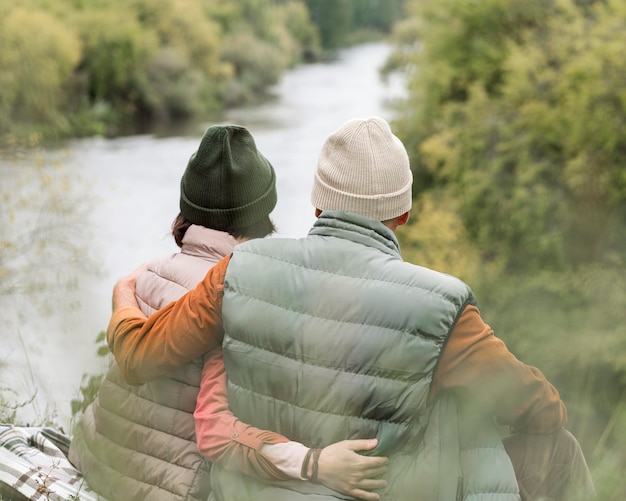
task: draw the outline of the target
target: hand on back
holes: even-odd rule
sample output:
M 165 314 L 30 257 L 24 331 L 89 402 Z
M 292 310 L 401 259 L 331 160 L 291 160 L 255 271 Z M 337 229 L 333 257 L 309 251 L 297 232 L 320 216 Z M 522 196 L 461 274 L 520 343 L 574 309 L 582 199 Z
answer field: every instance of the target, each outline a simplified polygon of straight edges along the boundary
M 346 440 L 332 444 L 323 449 L 319 455 L 318 464 L 317 481 L 329 488 L 365 501 L 379 501 L 379 494 L 369 491 L 384 488 L 387 484 L 386 480 L 380 477 L 388 471 L 388 458 L 379 456 L 369 456 L 361 455 L 358 451 L 372 450 L 378 443 L 377 439 L 365 439 L 361 440 Z

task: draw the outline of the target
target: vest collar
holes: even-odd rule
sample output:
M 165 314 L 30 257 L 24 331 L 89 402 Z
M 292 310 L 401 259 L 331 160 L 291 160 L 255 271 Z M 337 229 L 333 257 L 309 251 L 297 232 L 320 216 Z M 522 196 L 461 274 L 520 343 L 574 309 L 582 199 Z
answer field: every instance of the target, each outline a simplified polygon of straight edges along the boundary
M 187 230 L 183 238 L 181 253 L 205 259 L 212 259 L 217 261 L 231 253 L 238 242 L 233 236 L 225 232 L 198 225 L 192 224 Z
M 334 210 L 323 211 L 317 219 L 313 227 L 309 232 L 309 235 L 331 236 L 345 239 L 371 247 L 376 248 L 381 251 L 400 258 L 400 249 L 398 241 L 393 231 L 380 222 L 357 214 L 344 211 Z

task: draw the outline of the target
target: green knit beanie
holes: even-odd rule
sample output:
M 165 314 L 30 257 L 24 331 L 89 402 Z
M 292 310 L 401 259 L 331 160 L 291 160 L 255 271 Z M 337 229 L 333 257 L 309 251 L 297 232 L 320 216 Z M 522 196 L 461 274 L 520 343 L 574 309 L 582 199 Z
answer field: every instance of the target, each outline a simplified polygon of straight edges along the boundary
M 191 157 L 181 180 L 180 211 L 192 223 L 219 230 L 229 230 L 250 226 L 268 216 L 275 207 L 277 200 L 274 169 L 270 163 L 257 149 L 254 139 L 246 128 L 233 125 L 222 126 L 217 125 L 207 128 L 198 149 Z

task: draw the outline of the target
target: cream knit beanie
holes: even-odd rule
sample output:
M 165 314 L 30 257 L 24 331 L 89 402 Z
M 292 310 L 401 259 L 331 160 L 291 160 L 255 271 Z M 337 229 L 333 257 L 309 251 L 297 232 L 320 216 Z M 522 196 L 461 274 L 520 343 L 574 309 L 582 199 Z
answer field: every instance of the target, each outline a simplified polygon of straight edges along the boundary
M 384 119 L 377 117 L 371 117 L 364 119 L 351 119 L 328 137 L 322 149 L 315 172 L 311 197 L 312 205 L 321 210 L 342 210 L 358 214 L 379 221 L 384 221 L 401 215 L 411 209 L 412 201 L 412 176 L 408 155 L 402 143 L 392 132 L 389 125 Z

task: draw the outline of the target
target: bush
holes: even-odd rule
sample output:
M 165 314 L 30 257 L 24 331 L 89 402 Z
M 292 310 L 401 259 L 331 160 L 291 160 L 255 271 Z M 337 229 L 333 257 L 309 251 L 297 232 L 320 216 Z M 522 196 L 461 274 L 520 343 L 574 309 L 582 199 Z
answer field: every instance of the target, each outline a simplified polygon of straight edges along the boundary
M 80 56 L 80 42 L 71 29 L 53 17 L 42 11 L 16 7 L 8 12 L 7 16 L 0 20 L 0 89 L 0 132 L 9 130 L 14 121 L 30 124 L 49 124 L 57 120 L 63 120 L 70 96 L 66 91 L 65 85 L 75 70 Z
M 104 101 L 111 104 L 125 114 L 132 116 L 144 105 L 145 99 L 144 92 L 148 63 L 156 52 L 157 42 L 154 34 L 143 30 L 136 20 L 126 11 L 88 11 L 81 20 L 81 31 L 84 42 L 84 50 L 81 66 L 87 77 L 88 86 L 87 91 L 90 102 Z
M 568 427 L 579 440 L 589 463 L 599 494 L 599 499 L 610 501 L 622 499 L 626 496 L 626 483 L 621 473 L 626 462 L 626 405 L 626 312 L 623 307 L 626 300 L 626 278 L 620 268 L 590 265 L 571 272 L 556 273 L 547 271 L 522 276 L 492 277 L 474 284 L 483 316 L 512 352 L 525 362 L 539 368 L 558 389 L 568 409 L 569 418 Z
M 626 76 L 620 50 L 626 43 L 626 3 L 617 0 L 597 1 L 556 0 L 551 2 L 514 0 L 413 2 L 409 4 L 412 15 L 397 31 L 398 48 L 387 69 L 402 68 L 408 78 L 408 97 L 394 126 L 408 149 L 415 177 L 417 218 L 400 233 L 406 257 L 465 278 L 476 292 L 483 317 L 521 360 L 541 369 L 560 391 L 570 413 L 569 426 L 583 445 L 602 500 L 626 499 L 626 485 L 622 473 L 626 460 L 626 340 L 624 304 L 626 300 L 626 185 L 624 152 L 626 148 L 626 92 L 623 85 Z
M 260 40 L 242 26 L 240 31 L 233 32 L 223 40 L 222 59 L 231 64 L 234 69 L 235 83 L 240 89 L 235 93 L 236 87 L 230 87 L 225 96 L 225 103 L 230 106 L 245 104 L 265 92 L 268 88 L 277 83 L 288 64 L 288 58 L 268 42 Z
M 546 268 L 565 269 L 570 265 L 612 260 L 626 254 L 626 246 L 618 231 L 626 222 L 623 206 L 626 202 L 626 182 L 622 152 L 626 146 L 626 92 L 621 84 L 625 76 L 618 49 L 626 43 L 626 12 L 621 2 L 598 2 L 585 9 L 569 1 L 547 3 L 495 0 L 480 3 L 447 0 L 442 4 L 413 2 L 421 22 L 411 24 L 419 41 L 411 50 L 406 33 L 401 34 L 412 55 L 397 58 L 407 65 L 410 93 L 399 122 L 399 135 L 406 139 L 415 175 L 422 190 L 444 187 L 461 202 L 458 210 L 470 240 L 485 251 L 484 258 L 506 259 L 510 271 Z
M 309 11 L 303 3 L 297 2 L 289 2 L 283 6 L 279 12 L 282 19 L 280 26 L 289 31 L 290 36 L 295 40 L 299 52 L 295 56 L 293 63 L 304 61 L 308 62 L 318 60 L 321 56 L 321 48 L 319 35 L 318 31 L 311 21 Z

